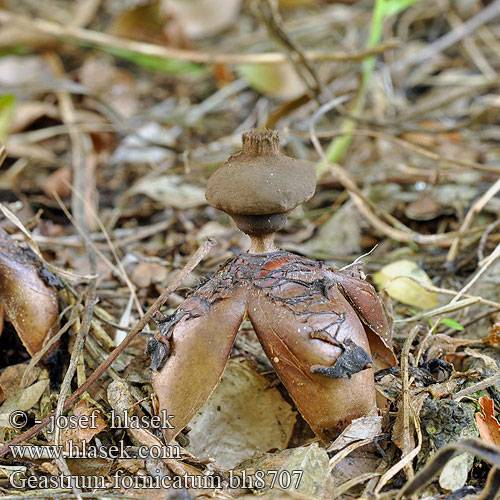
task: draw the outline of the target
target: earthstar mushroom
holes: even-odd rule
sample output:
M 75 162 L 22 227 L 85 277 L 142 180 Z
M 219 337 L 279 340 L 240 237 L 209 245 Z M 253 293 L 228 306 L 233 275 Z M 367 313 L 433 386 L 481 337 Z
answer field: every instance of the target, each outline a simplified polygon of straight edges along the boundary
M 159 330 L 150 340 L 148 348 L 152 358 L 152 382 L 160 407 L 176 417 L 172 419 L 175 429 L 164 430 L 167 443 L 172 441 L 204 404 L 220 380 L 242 319 L 247 315 L 264 350 L 299 411 L 315 433 L 326 443 L 354 419 L 377 411 L 373 370 L 395 365 L 390 324 L 375 290 L 354 268 L 342 271 L 313 260 L 277 249 L 272 240 L 273 233 L 284 226 L 288 212 L 311 197 L 315 189 L 315 170 L 307 163 L 295 160 L 280 153 L 278 133 L 251 131 L 244 134 L 242 152 L 232 157 L 209 178 L 206 196 L 211 205 L 228 213 L 251 239 L 251 250 L 227 261 L 214 275 L 194 290 L 172 315 L 158 319 Z

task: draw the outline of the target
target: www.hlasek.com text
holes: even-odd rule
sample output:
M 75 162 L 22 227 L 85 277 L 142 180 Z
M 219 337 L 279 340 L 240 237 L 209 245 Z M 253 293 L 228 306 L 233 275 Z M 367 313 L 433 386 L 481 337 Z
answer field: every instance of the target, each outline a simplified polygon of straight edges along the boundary
M 8 446 L 15 460 L 16 459 L 28 459 L 32 460 L 43 459 L 57 459 L 62 457 L 72 459 L 95 459 L 99 458 L 110 459 L 130 459 L 134 458 L 145 459 L 149 458 L 158 459 L 181 459 L 180 445 L 158 445 L 133 447 L 124 445 L 123 441 L 119 441 L 117 445 L 106 446 L 99 446 L 94 444 L 90 444 L 86 441 L 76 443 L 71 440 L 67 440 L 64 445 L 45 445 L 41 446 L 29 445 L 14 445 Z

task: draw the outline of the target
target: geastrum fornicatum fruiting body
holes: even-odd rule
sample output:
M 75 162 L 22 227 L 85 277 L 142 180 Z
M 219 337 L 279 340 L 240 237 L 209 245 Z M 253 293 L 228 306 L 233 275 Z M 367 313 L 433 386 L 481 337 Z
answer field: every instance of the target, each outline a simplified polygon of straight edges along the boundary
M 194 290 L 172 315 L 159 319 L 159 330 L 150 341 L 148 350 L 152 358 L 152 382 L 160 408 L 175 416 L 170 421 L 175 429 L 165 429 L 166 442 L 171 442 L 204 404 L 220 380 L 240 325 L 247 314 L 267 356 L 303 417 L 322 441 L 328 441 L 354 419 L 376 411 L 375 391 L 373 371 L 395 365 L 396 361 L 392 350 L 391 329 L 382 305 L 373 287 L 351 268 L 343 272 L 319 262 L 277 249 L 273 242 L 273 233 L 282 228 L 290 211 L 313 196 L 315 189 L 315 169 L 307 163 L 290 158 L 280 153 L 278 133 L 251 131 L 243 134 L 243 151 L 232 157 L 209 178 L 206 195 L 209 204 L 230 214 L 240 229 L 251 237 L 251 250 L 226 262 L 215 274 Z

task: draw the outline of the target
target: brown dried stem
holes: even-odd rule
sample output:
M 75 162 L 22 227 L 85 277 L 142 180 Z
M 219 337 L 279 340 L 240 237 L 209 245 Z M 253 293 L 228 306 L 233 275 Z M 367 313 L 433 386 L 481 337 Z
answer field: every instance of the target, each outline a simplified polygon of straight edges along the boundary
M 138 53 L 143 55 L 167 59 L 174 59 L 204 64 L 273 64 L 286 62 L 288 56 L 282 53 L 274 52 L 255 54 L 235 54 L 213 53 L 179 49 L 135 41 L 90 30 L 68 26 L 63 26 L 56 23 L 39 19 L 32 19 L 0 9 L 0 22 L 22 25 L 27 29 L 38 31 L 46 35 L 75 42 L 83 42 L 101 47 L 110 47 Z M 388 40 L 370 49 L 350 53 L 338 51 L 308 51 L 304 53 L 309 60 L 322 61 L 334 61 L 338 62 L 359 61 L 384 52 L 399 45 L 396 40 Z

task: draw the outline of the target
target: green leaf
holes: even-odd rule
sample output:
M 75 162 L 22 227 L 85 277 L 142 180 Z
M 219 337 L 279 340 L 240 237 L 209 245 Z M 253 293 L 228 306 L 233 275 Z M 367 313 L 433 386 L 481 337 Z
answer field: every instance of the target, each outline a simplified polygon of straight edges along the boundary
M 4 142 L 9 133 L 10 126 L 13 118 L 16 104 L 16 99 L 14 95 L 10 94 L 6 94 L 0 97 L 0 142 Z
M 444 318 L 439 322 L 449 327 L 459 331 L 463 331 L 465 329 L 463 325 L 462 325 L 458 322 L 450 318 Z

